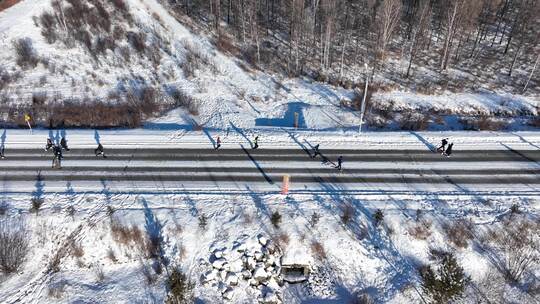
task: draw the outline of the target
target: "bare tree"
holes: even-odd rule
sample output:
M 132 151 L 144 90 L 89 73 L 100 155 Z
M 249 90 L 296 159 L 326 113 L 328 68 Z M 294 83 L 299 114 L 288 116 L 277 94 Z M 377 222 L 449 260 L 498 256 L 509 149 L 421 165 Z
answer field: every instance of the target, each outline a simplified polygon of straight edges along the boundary
M 411 41 L 410 49 L 409 62 L 405 78 L 408 78 L 410 74 L 410 70 L 414 59 L 417 53 L 419 45 L 426 38 L 430 23 L 431 19 L 431 5 L 429 0 L 421 0 L 417 8 L 418 12 L 416 15 L 418 16 L 418 20 L 414 26 L 413 25 L 414 30 Z
M 449 0 L 446 5 L 445 24 L 446 25 L 445 34 L 444 45 L 441 53 L 440 66 L 440 70 L 446 70 L 447 66 L 451 45 L 454 39 L 458 25 L 462 16 L 464 3 L 467 1 L 465 0 Z
M 386 49 L 388 44 L 391 40 L 391 39 L 400 20 L 401 10 L 401 0 L 385 0 L 382 4 L 377 13 L 377 38 L 378 36 L 377 45 L 377 54 L 382 60 L 384 63 Z
M 532 220 L 527 219 L 523 216 L 518 217 L 514 216 L 513 218 L 507 219 L 501 229 L 491 232 L 491 237 L 494 247 L 500 254 L 501 267 L 508 278 L 519 283 L 525 273 L 537 265 L 540 260 L 540 237 L 538 233 L 540 225 Z
M 12 273 L 17 271 L 24 261 L 28 250 L 28 245 L 29 235 L 25 224 L 19 220 L 7 220 L 0 222 L 0 270 L 5 273 Z

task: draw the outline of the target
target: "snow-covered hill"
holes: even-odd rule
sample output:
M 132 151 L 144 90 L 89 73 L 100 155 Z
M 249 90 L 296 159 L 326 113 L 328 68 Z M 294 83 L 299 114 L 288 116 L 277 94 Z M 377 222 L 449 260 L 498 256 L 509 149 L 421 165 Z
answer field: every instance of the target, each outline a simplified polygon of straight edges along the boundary
M 334 87 L 305 78 L 289 78 L 256 70 L 238 59 L 223 54 L 214 46 L 212 38 L 195 34 L 175 19 L 157 0 L 95 1 L 61 1 L 53 6 L 50 1 L 25 0 L 0 13 L 0 63 L 0 106 L 5 111 L 2 121 L 21 123 L 22 112 L 31 112 L 36 123 L 46 126 L 63 122 L 69 126 L 137 126 L 140 120 L 132 122 L 129 117 L 134 112 L 141 112 L 143 120 L 162 115 L 171 109 L 180 108 L 157 120 L 194 127 L 225 128 L 232 124 L 241 127 L 293 127 L 295 113 L 299 114 L 298 127 L 316 129 L 348 128 L 359 124 L 359 115 L 353 108 L 357 107 L 362 93 Z M 387 129 L 444 129 L 477 128 L 478 123 L 472 125 L 460 117 L 489 119 L 487 128 L 506 128 L 507 124 L 499 125 L 491 116 L 519 118 L 515 120 L 508 119 L 511 130 L 533 128 L 538 123 L 529 119 L 538 114 L 538 100 L 528 97 L 490 93 L 462 94 L 447 93 L 439 96 L 419 95 L 398 91 L 375 93 L 367 119 L 370 127 Z M 119 108 L 111 118 L 91 119 L 85 114 L 92 111 L 103 117 L 114 106 Z M 20 49 L 26 47 L 26 55 L 18 55 L 16 45 L 22 39 L 26 39 Z M 101 106 L 92 110 L 95 103 Z

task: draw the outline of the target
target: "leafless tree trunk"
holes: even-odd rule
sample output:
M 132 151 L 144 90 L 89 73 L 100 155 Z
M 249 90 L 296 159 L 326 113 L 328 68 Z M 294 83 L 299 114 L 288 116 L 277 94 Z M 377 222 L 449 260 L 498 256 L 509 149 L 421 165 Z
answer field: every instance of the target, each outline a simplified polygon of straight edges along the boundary
M 456 32 L 456 28 L 458 24 L 458 19 L 459 19 L 464 0 L 453 0 L 448 3 L 449 4 L 448 9 L 446 16 L 446 27 L 444 44 L 441 55 L 440 64 L 440 70 L 444 70 L 446 69 L 452 41 Z
M 378 36 L 378 44 L 377 50 L 378 54 L 381 58 L 381 61 L 384 62 L 387 45 L 389 43 L 400 20 L 401 8 L 401 0 L 384 0 L 382 6 L 379 10 L 377 14 Z
M 424 0 L 420 2 L 418 10 L 419 10 L 419 20 L 412 35 L 412 39 L 410 49 L 410 58 L 405 78 L 408 78 L 410 74 L 410 70 L 415 56 L 418 50 L 418 46 L 420 41 L 424 39 L 428 27 L 430 23 L 430 16 L 431 6 L 429 0 Z

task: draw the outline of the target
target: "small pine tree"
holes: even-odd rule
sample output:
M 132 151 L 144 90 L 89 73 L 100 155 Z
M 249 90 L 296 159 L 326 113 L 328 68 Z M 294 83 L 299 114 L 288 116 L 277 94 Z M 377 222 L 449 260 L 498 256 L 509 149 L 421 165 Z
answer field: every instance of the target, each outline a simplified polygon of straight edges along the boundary
M 470 279 L 464 275 L 463 268 L 458 263 L 456 259 L 452 254 L 448 253 L 443 255 L 440 265 L 435 270 L 429 266 L 423 268 L 420 273 L 422 280 L 422 285 L 427 295 L 431 298 L 433 303 L 447 303 L 460 296 L 464 290 Z
M 181 270 L 175 267 L 170 273 L 167 279 L 167 285 L 169 292 L 169 296 L 166 302 L 168 304 L 190 304 L 194 302 L 193 297 L 193 289 L 194 285 Z
M 44 202 L 45 201 L 41 198 L 37 197 L 33 197 L 31 200 L 31 206 L 29 210 L 30 212 L 38 214 L 40 209 Z
M 320 213 L 314 212 L 311 217 L 310 221 L 309 222 L 310 226 L 313 228 L 317 225 L 321 217 Z
M 379 209 L 377 209 L 373 217 L 375 225 L 375 226 L 379 226 L 382 221 L 384 220 L 384 216 L 383 212 Z
M 199 216 L 198 221 L 199 219 L 199 228 L 203 230 L 205 230 L 208 222 L 207 216 L 203 213 Z
M 282 216 L 279 212 L 280 211 L 276 211 L 272 213 L 271 217 L 271 221 L 274 226 L 274 227 L 279 228 L 280 222 L 281 224 Z

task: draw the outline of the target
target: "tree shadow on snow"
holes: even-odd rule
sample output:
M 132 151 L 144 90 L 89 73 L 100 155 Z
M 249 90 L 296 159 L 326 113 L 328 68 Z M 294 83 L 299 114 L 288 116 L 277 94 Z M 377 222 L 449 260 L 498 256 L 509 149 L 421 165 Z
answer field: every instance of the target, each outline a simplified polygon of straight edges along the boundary
M 167 263 L 162 245 L 163 243 L 162 225 L 158 219 L 149 207 L 147 202 L 145 198 L 141 198 L 141 202 L 143 206 L 143 210 L 145 219 L 145 229 L 152 245 L 157 251 L 158 256 L 157 256 L 164 266 L 167 266 Z
M 287 104 L 287 109 L 284 114 L 283 118 L 259 118 L 255 119 L 255 126 L 274 127 L 295 127 L 294 123 L 295 121 L 295 112 L 298 116 L 298 123 L 297 128 L 307 128 L 305 118 L 303 112 L 304 109 L 310 107 L 310 105 L 306 103 L 300 102 L 292 102 Z
M 418 276 L 417 271 L 409 257 L 403 256 L 394 245 L 390 237 L 381 229 L 375 226 L 372 212 L 365 208 L 361 201 L 351 195 L 343 193 L 339 187 L 326 183 L 320 183 L 320 185 L 332 199 L 332 200 L 345 208 L 352 205 L 355 213 L 350 222 L 345 227 L 370 251 L 370 255 L 387 262 L 388 266 L 386 273 L 388 280 L 385 280 L 387 286 L 379 286 L 384 293 L 377 295 L 377 300 L 384 302 L 389 300 L 405 286 L 414 281 L 414 278 Z M 358 212 L 363 218 L 361 221 Z M 419 296 L 421 297 L 420 291 Z

